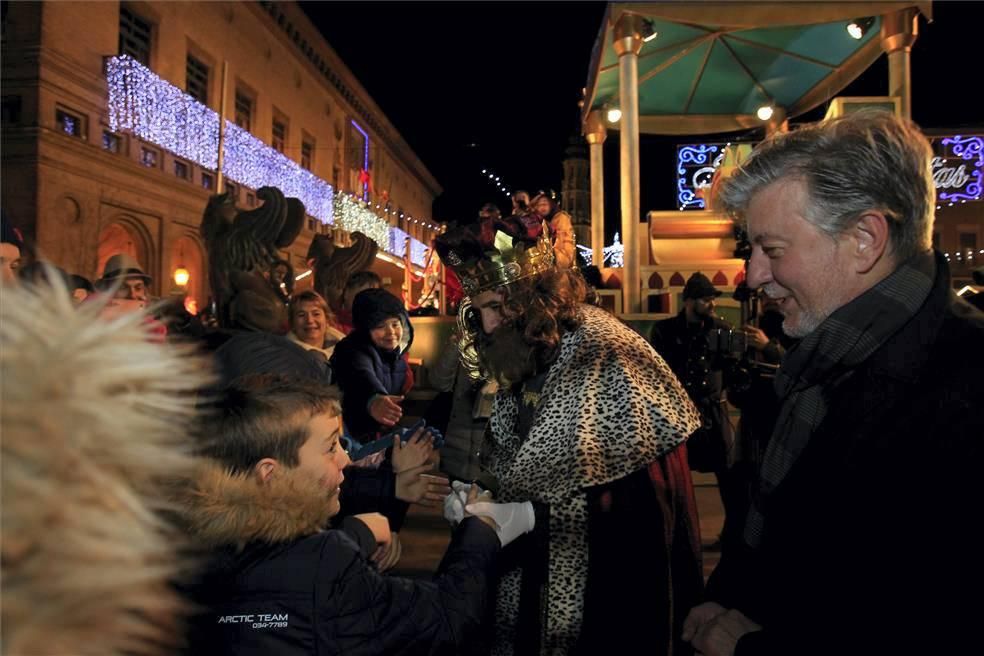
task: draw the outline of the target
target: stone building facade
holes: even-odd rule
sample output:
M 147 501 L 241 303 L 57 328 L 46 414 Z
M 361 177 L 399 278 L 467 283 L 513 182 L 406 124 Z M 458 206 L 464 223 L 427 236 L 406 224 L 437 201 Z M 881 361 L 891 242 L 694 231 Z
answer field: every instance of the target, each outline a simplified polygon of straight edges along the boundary
M 290 2 L 18 2 L 4 3 L 2 67 L 2 194 L 4 211 L 41 256 L 68 271 L 96 279 L 109 255 L 125 250 L 135 256 L 154 279 L 152 291 L 160 296 L 174 291 L 171 275 L 180 264 L 192 274 L 187 292 L 201 304 L 207 299 L 206 261 L 198 229 L 203 208 L 216 186 L 216 172 L 174 155 L 164 143 L 147 141 L 130 133 L 113 133 L 108 120 L 107 58 L 127 53 L 163 79 L 216 112 L 221 108 L 223 63 L 226 67 L 225 117 L 337 189 L 359 194 L 380 207 L 379 214 L 418 240 L 428 244 L 438 229 L 430 208 L 441 187 L 299 7 Z M 285 255 L 299 272 L 306 269 L 304 258 L 313 235 L 332 229 L 310 216 L 303 232 Z M 230 189 L 242 209 L 257 204 L 255 189 L 234 185 Z

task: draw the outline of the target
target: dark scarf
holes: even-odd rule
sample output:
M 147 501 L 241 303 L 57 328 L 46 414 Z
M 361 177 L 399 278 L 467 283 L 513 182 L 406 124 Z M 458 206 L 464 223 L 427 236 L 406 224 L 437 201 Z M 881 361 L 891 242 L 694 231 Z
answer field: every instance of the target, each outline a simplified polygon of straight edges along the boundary
M 760 547 L 765 531 L 765 519 L 762 512 L 762 503 L 782 482 L 827 414 L 826 393 L 849 375 L 910 320 L 929 295 L 936 275 L 936 267 L 932 251 L 928 251 L 912 258 L 900 266 L 890 275 L 857 298 L 837 310 L 787 354 L 776 376 L 775 385 L 778 398 L 784 402 L 763 460 L 757 493 L 748 514 L 744 534 L 745 543 L 754 548 Z

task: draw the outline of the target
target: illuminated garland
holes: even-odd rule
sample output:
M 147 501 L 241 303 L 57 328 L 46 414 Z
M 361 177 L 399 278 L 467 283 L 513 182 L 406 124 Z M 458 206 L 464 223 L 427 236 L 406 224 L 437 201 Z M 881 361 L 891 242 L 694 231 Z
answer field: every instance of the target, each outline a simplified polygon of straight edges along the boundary
M 619 268 L 623 267 L 624 246 L 620 241 L 619 233 L 616 233 L 613 244 L 603 248 L 603 261 L 605 266 L 613 268 Z M 586 246 L 578 244 L 577 247 L 579 254 L 588 267 L 593 264 L 593 250 Z
M 338 192 L 335 197 L 335 219 L 338 226 L 349 232 L 361 232 L 370 238 L 386 251 L 389 241 L 389 234 L 390 226 L 373 212 L 363 203 L 344 192 Z
M 422 267 L 426 264 L 427 245 L 409 236 L 409 234 L 399 228 L 391 226 L 383 219 L 373 212 L 369 205 L 344 192 L 337 192 L 335 200 L 335 219 L 339 227 L 349 232 L 359 231 L 371 238 L 382 250 L 402 260 L 406 253 L 406 239 L 410 237 L 410 259 L 413 264 Z
M 107 63 L 108 103 L 110 129 L 115 132 L 128 131 L 208 170 L 216 170 L 218 163 L 219 119 L 218 114 L 154 73 L 127 55 L 109 58 Z M 317 177 L 279 152 L 227 120 L 225 130 L 223 174 L 235 182 L 254 189 L 266 186 L 277 186 L 288 196 L 297 197 L 304 203 L 307 213 L 328 224 L 333 223 L 334 191 L 331 185 Z
M 624 249 L 623 245 L 620 241 L 620 235 L 616 231 L 613 244 L 603 248 L 603 259 L 605 264 L 613 268 L 619 268 L 623 266 L 623 259 Z
M 218 163 L 218 114 L 154 73 L 126 54 L 107 59 L 108 107 L 110 129 L 114 132 L 129 131 L 141 138 L 208 170 L 216 170 Z M 335 224 L 349 232 L 359 231 L 371 238 L 385 251 L 403 258 L 407 233 L 390 225 L 371 210 L 368 205 L 340 191 L 336 193 L 332 186 L 227 119 L 225 124 L 223 174 L 232 181 L 253 189 L 268 186 L 279 187 L 287 197 L 296 197 L 304 203 L 306 212 L 326 224 Z M 410 259 L 416 265 L 425 267 L 427 246 L 412 238 Z M 406 217 L 416 223 L 438 229 L 424 220 Z M 399 242 L 399 253 L 393 248 Z

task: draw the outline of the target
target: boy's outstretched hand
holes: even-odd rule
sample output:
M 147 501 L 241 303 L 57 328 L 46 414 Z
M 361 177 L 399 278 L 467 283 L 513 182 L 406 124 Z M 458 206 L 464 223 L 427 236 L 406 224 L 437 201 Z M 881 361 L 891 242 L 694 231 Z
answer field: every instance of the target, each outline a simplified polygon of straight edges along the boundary
M 403 400 L 403 396 L 385 395 L 377 395 L 369 403 L 368 410 L 371 417 L 381 424 L 388 427 L 393 426 L 399 421 L 403 414 L 403 410 L 399 403 Z
M 439 506 L 450 491 L 449 480 L 444 476 L 425 474 L 432 466 L 428 463 L 396 474 L 396 486 L 395 495 L 398 499 L 410 503 L 415 503 L 429 507 Z
M 379 571 L 384 572 L 395 566 L 398 562 L 402 553 L 402 547 L 398 533 L 392 531 L 390 543 L 379 546 L 371 558 L 376 564 Z
M 397 434 L 393 436 L 392 465 L 393 469 L 397 474 L 420 466 L 429 462 L 433 451 L 434 437 L 422 424 L 405 443 L 401 440 L 401 436 Z

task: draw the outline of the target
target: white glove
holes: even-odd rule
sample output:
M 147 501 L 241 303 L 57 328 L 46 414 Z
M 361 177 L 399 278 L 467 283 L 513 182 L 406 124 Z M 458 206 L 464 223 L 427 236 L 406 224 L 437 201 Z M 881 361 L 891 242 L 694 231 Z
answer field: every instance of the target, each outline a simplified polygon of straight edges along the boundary
M 535 517 L 532 502 L 522 502 L 504 503 L 478 502 L 467 505 L 464 509 L 471 514 L 491 517 L 497 524 L 497 534 L 503 548 L 522 534 L 532 531 L 535 525 Z
M 453 491 L 446 496 L 444 503 L 444 516 L 446 520 L 454 526 L 461 522 L 464 518 L 465 498 L 460 496 L 458 492 Z
M 464 508 L 467 502 L 467 497 L 473 485 L 456 480 L 451 483 L 452 491 L 445 499 L 444 504 L 444 516 L 454 527 L 463 520 L 465 512 Z M 486 491 L 482 491 L 481 494 L 490 494 Z

